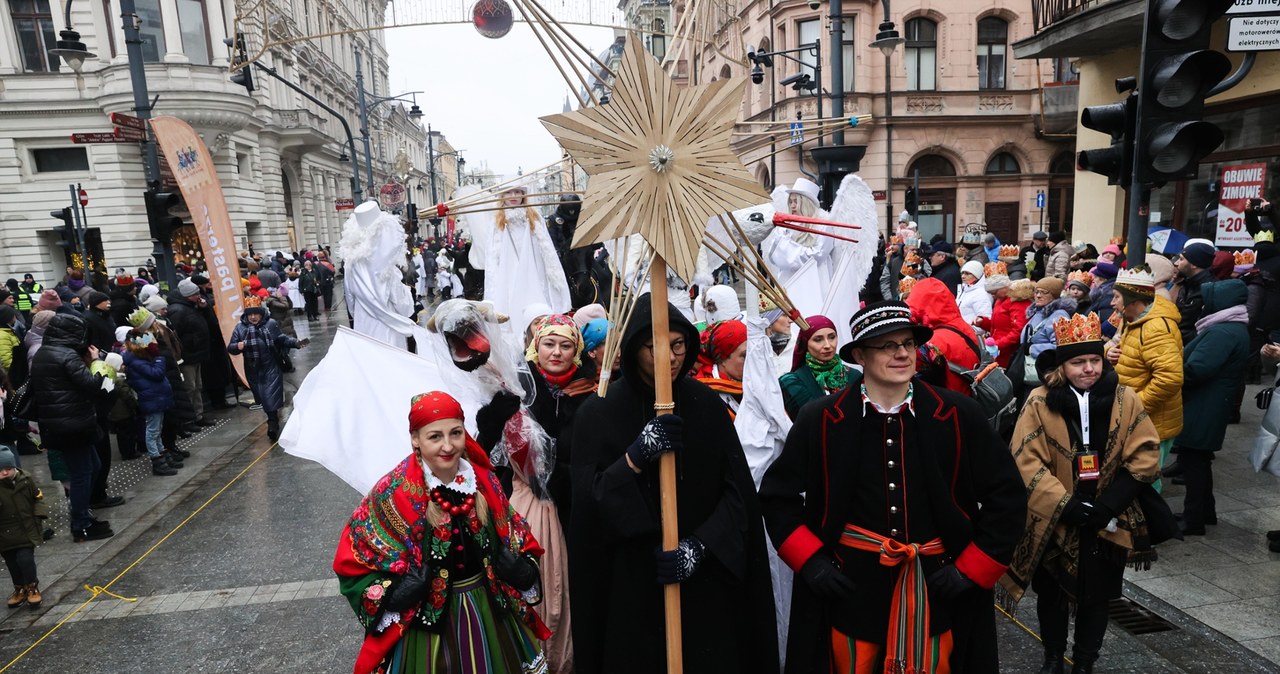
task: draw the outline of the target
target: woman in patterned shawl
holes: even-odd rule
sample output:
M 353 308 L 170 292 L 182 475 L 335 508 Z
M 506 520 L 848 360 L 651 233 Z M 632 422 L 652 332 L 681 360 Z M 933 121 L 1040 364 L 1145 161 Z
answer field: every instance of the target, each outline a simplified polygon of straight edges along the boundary
M 1057 347 L 1040 355 L 1036 364 L 1046 384 L 1032 391 L 1014 429 L 1012 449 L 1029 494 L 1026 531 L 1001 582 L 1002 598 L 1008 609 L 1021 598 L 1029 583 L 1038 594 L 1037 611 L 1046 654 L 1041 674 L 1062 674 L 1070 613 L 1075 608 L 1074 674 L 1091 674 L 1106 632 L 1109 600 L 1120 596 L 1125 565 L 1146 566 L 1155 558 L 1149 520 L 1160 513 L 1143 511 L 1152 501 L 1143 497 L 1159 474 L 1159 436 L 1134 390 L 1119 384 L 1115 372 L 1103 366 L 1103 340 L 1097 314 L 1058 319 L 1054 326 Z
M 355 665 L 355 674 L 517 674 L 546 671 L 540 642 L 551 635 L 531 606 L 541 600 L 536 559 L 543 554 L 523 518 L 511 508 L 483 450 L 464 429 L 461 404 L 443 391 L 414 396 L 408 420 L 413 452 L 372 488 L 344 528 L 334 561 L 334 571 L 366 634 Z

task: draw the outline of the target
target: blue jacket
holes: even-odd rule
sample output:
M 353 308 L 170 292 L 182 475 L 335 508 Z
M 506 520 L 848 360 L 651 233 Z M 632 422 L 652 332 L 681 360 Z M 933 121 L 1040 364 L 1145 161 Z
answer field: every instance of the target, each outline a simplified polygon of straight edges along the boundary
M 1028 309 L 1028 321 L 1024 329 L 1022 343 L 1030 342 L 1029 355 L 1037 357 L 1045 351 L 1056 348 L 1056 334 L 1054 330 L 1054 323 L 1060 318 L 1069 318 L 1076 310 L 1077 302 L 1073 298 L 1061 297 L 1054 300 L 1044 307 L 1036 307 L 1033 303 Z
M 153 358 L 142 358 L 129 351 L 124 356 L 125 370 L 128 383 L 134 390 L 138 399 L 139 413 L 146 414 L 163 412 L 173 407 L 175 403 L 172 388 L 167 378 L 165 357 L 159 355 Z

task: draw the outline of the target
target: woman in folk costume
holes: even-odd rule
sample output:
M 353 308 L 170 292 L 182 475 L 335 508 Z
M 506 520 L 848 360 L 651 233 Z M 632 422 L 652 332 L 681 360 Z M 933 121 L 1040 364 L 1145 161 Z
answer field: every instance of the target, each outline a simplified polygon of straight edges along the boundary
M 1026 533 L 1001 584 L 1009 604 L 1019 601 L 1030 584 L 1038 595 L 1037 610 L 1045 651 L 1043 674 L 1062 674 L 1070 614 L 1075 614 L 1074 674 L 1092 673 L 1108 623 L 1108 602 L 1120 596 L 1125 565 L 1148 566 L 1155 557 L 1148 525 L 1155 512 L 1144 513 L 1137 499 L 1159 475 L 1159 436 L 1133 388 L 1120 384 L 1115 372 L 1104 367 L 1102 330 L 1096 313 L 1055 320 L 1056 348 L 1040 354 L 1036 364 L 1046 384 L 1032 391 L 1014 430 L 1013 452 L 1029 494 Z
M 557 313 L 570 311 L 571 301 L 567 282 L 545 223 L 527 199 L 528 187 L 520 182 L 501 189 L 503 210 L 495 211 L 484 252 L 485 286 L 484 299 L 492 303 L 498 311 L 510 315 L 519 315 L 524 306 L 534 303 L 544 303 Z
M 535 396 L 526 410 L 548 435 L 545 443 L 529 442 L 506 423 L 521 409 L 519 397 L 503 390 L 476 414 L 477 439 L 481 447 L 490 453 L 503 488 L 509 494 L 512 506 L 526 518 L 531 530 L 546 550 L 541 562 L 542 593 L 541 616 L 553 634 L 545 644 L 549 673 L 570 672 L 574 669 L 569 603 L 568 558 L 565 535 L 571 509 L 570 453 L 567 435 L 579 405 L 596 389 L 596 382 L 579 365 L 584 342 L 571 317 L 555 314 L 541 318 L 526 353 Z
M 849 368 L 837 355 L 838 337 L 834 323 L 826 316 L 816 315 L 805 318 L 810 328 L 800 332 L 794 349 L 791 371 L 779 377 L 787 415 L 794 419 L 802 406 L 811 401 L 843 389 L 847 383 Z
M 696 379 L 718 393 L 725 404 L 731 419 L 735 419 L 743 397 L 743 377 L 747 347 L 747 326 L 740 320 L 725 320 L 713 324 L 701 333 L 701 344 Z
M 512 674 L 547 671 L 539 642 L 551 634 L 532 607 L 539 599 L 537 558 L 543 553 L 522 516 L 508 502 L 483 450 L 465 430 L 462 406 L 448 394 L 436 391 L 415 396 L 408 416 L 413 452 L 379 481 L 357 507 L 340 538 L 333 567 L 341 586 L 366 634 L 355 665 L 355 673 Z

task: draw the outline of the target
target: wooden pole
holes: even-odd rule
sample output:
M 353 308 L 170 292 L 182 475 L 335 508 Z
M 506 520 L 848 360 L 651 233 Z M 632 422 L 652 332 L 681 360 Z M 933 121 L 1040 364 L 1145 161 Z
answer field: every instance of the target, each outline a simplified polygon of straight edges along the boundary
M 669 322 L 666 261 L 659 255 L 654 255 L 650 278 L 651 296 L 655 397 L 655 411 L 658 415 L 675 413 L 672 392 L 672 374 L 670 364 Z M 659 464 L 660 490 L 660 506 L 662 525 L 662 548 L 666 551 L 676 550 L 679 543 L 676 484 L 676 456 L 668 451 L 661 456 Z M 665 624 L 668 674 L 683 674 L 682 656 L 681 597 L 679 584 L 664 585 L 665 601 Z

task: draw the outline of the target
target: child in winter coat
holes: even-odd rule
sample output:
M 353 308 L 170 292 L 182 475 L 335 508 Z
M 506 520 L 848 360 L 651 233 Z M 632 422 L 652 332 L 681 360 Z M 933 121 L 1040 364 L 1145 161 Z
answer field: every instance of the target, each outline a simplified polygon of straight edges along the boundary
M 128 383 L 136 394 L 138 402 L 138 411 L 146 418 L 146 449 L 151 461 L 153 474 L 159 476 L 172 476 L 178 473 L 163 453 L 161 434 L 165 412 L 174 406 L 175 402 L 172 388 L 167 378 L 165 357 L 161 355 L 158 343 L 151 332 L 135 329 L 130 331 L 128 338 L 128 352 L 125 357 L 125 368 Z
M 17 468 L 15 453 L 11 447 L 0 444 L 0 552 L 14 582 L 14 591 L 7 601 L 8 608 L 16 608 L 25 603 L 35 610 L 42 602 L 34 554 L 34 548 L 43 542 L 42 529 L 48 514 L 41 491 L 29 474 Z

